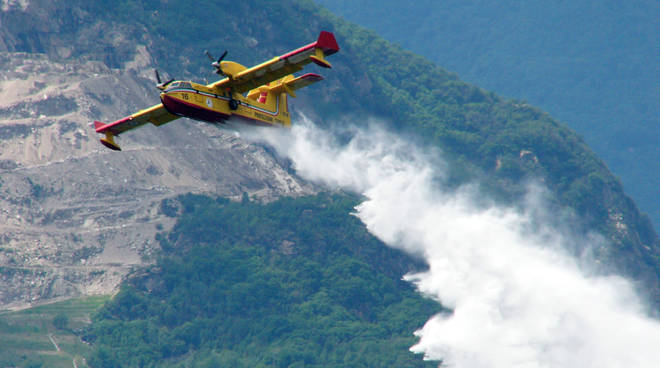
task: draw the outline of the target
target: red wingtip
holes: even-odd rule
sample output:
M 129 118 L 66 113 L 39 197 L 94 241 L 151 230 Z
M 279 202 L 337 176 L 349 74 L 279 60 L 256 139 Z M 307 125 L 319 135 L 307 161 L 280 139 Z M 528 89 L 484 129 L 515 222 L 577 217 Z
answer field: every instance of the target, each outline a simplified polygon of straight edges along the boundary
M 325 31 L 321 31 L 321 32 L 317 41 L 317 47 L 321 48 L 326 56 L 331 55 L 339 51 L 339 47 L 333 33 Z
M 103 127 L 107 124 L 105 124 L 99 121 L 94 121 L 94 127 L 97 132 Z

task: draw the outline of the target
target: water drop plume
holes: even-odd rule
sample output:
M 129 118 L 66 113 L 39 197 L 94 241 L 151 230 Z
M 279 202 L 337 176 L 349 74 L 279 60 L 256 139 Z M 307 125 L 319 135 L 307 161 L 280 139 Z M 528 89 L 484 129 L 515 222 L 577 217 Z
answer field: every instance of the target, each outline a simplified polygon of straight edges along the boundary
M 441 182 L 448 167 L 443 164 L 438 151 L 421 148 L 409 140 L 372 124 L 356 124 L 337 132 L 319 128 L 303 117 L 291 130 L 251 130 L 240 133 L 245 137 L 268 144 L 289 160 L 299 176 L 332 188 L 341 188 L 362 194 L 366 199 L 356 207 L 356 214 L 373 234 L 389 245 L 423 257 L 430 267 L 426 271 L 403 276 L 421 292 L 452 309 L 453 313 L 433 316 L 415 333 L 420 341 L 410 349 L 430 359 L 441 360 L 443 365 L 468 368 L 513 367 L 660 367 L 660 323 L 644 314 L 645 308 L 629 282 L 620 277 L 595 276 L 585 272 L 576 260 L 562 249 L 589 246 L 575 243 L 589 241 L 588 236 L 576 237 L 561 232 L 561 228 L 542 224 L 543 200 L 535 194 L 544 190 L 531 190 L 523 210 L 484 205 L 473 186 L 445 190 Z

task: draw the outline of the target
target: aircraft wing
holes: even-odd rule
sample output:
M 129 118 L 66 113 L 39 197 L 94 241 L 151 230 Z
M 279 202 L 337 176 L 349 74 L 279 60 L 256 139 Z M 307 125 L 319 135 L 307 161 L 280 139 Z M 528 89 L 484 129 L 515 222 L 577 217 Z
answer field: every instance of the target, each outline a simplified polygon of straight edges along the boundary
M 151 123 L 157 126 L 162 125 L 180 117 L 168 112 L 162 104 L 158 104 L 111 123 L 105 124 L 96 120 L 94 123 L 95 129 L 97 133 L 105 133 L 106 137 L 101 139 L 101 141 L 105 146 L 114 150 L 120 150 L 119 146 L 114 141 L 114 136 L 148 123 Z
M 322 67 L 330 68 L 332 66 L 325 60 L 325 56 L 331 55 L 339 51 L 339 47 L 332 33 L 323 30 L 316 41 L 300 48 L 250 68 L 238 71 L 234 73 L 226 73 L 231 76 L 209 85 L 207 87 L 223 90 L 229 89 L 234 92 L 243 93 L 303 69 L 304 65 L 313 62 Z M 223 62 L 220 64 L 230 63 L 232 62 Z

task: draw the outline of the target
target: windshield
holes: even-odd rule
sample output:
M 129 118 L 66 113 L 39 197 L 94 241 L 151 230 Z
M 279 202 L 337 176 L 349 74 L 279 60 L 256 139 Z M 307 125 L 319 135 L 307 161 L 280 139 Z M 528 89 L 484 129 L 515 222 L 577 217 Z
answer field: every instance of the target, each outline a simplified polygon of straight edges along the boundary
M 166 91 L 170 91 L 174 89 L 180 89 L 184 88 L 188 89 L 192 89 L 192 85 L 188 82 L 182 82 L 176 81 L 178 82 L 169 83 L 171 84 L 167 85 Z

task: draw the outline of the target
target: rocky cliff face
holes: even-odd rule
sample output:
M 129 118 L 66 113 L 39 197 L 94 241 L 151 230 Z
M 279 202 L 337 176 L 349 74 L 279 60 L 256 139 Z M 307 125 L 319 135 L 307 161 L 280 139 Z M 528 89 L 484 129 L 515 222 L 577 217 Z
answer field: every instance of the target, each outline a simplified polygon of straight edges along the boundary
M 134 69 L 118 72 L 99 62 L 54 61 L 44 54 L 4 52 L 0 56 L 0 137 L 0 308 L 18 307 L 50 299 L 77 295 L 112 292 L 122 278 L 133 267 L 142 265 L 157 245 L 154 239 L 156 232 L 169 229 L 174 220 L 161 209 L 161 200 L 183 193 L 196 192 L 240 198 L 245 193 L 266 200 L 282 195 L 299 195 L 313 192 L 313 188 L 294 176 L 263 148 L 246 143 L 235 132 L 213 125 L 182 119 L 159 128 L 148 126 L 120 137 L 124 151 L 114 152 L 103 147 L 90 124 L 92 120 L 111 121 L 159 102 L 157 91 L 150 80 L 138 76 Z M 140 65 L 149 59 L 148 55 L 137 53 L 132 65 Z

